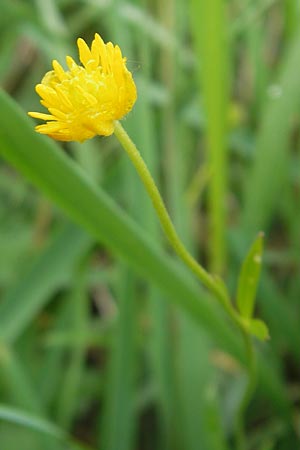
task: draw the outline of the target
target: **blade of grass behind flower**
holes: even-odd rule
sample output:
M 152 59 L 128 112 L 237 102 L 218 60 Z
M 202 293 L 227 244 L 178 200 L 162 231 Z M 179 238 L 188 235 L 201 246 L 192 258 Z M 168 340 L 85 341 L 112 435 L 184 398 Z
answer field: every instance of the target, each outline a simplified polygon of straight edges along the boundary
M 246 180 L 244 204 L 241 227 L 249 240 L 259 231 L 267 228 L 277 206 L 281 188 L 284 183 L 288 183 L 288 174 L 289 168 L 288 159 L 289 139 L 293 118 L 298 109 L 300 93 L 300 86 L 298 74 L 298 70 L 300 63 L 300 34 L 299 29 L 291 41 L 282 64 L 279 76 L 275 82 L 279 92 L 277 96 L 269 98 L 263 113 L 261 127 L 258 137 L 253 165 L 248 174 Z
M 53 424 L 39 417 L 33 415 L 27 411 L 26 412 L 16 408 L 12 408 L 8 406 L 4 405 L 0 405 L 0 418 L 3 420 L 20 425 L 30 428 L 35 430 L 49 435 L 59 440 L 66 440 L 67 436 L 65 432 L 57 427 Z
M 286 21 L 285 27 L 286 33 L 288 37 L 292 36 L 297 29 L 299 22 L 300 13 L 299 12 L 299 5 L 297 0 L 286 0 L 285 5 L 285 23 Z
M 26 409 L 32 413 L 39 414 L 42 418 L 45 414 L 44 406 L 38 396 L 34 385 L 31 378 L 31 374 L 27 372 L 26 368 L 19 359 L 18 354 L 4 344 L 2 344 L 0 360 L 0 370 L 1 385 L 6 397 L 9 401 L 15 405 Z M 38 447 L 41 446 L 47 450 L 53 450 L 52 442 L 43 436 L 33 436 L 33 441 Z M 0 437 L 2 430 L 0 430 Z
M 198 79 L 198 86 L 202 88 L 208 116 L 207 140 L 208 144 L 207 152 L 210 165 L 210 169 L 213 173 L 210 197 L 210 219 L 212 223 L 212 240 L 210 244 L 210 257 L 213 270 L 222 271 L 225 263 L 225 218 L 223 206 L 225 191 L 226 163 L 225 148 L 225 125 L 226 107 L 223 103 L 227 92 L 226 82 L 228 58 L 226 47 L 221 52 L 222 38 L 226 25 L 222 12 L 223 2 L 212 2 L 211 8 L 203 1 L 191 2 L 192 26 L 195 42 L 197 56 L 201 72 Z M 178 408 L 179 423 L 181 423 L 182 447 L 188 450 L 197 450 L 201 441 L 201 450 L 222 450 L 226 448 L 225 437 L 215 396 L 210 396 L 208 392 L 216 392 L 215 374 L 209 358 L 211 344 L 201 329 L 195 327 L 188 317 L 181 314 L 179 318 L 179 328 L 177 364 L 177 389 L 179 394 L 180 408 Z M 184 201 L 184 188 L 187 182 L 187 170 L 183 170 L 187 161 L 184 155 L 189 154 L 186 143 L 190 142 L 188 134 L 190 130 L 183 126 L 173 126 L 173 132 L 176 136 L 173 151 L 173 158 L 176 162 L 172 166 L 173 176 L 168 180 L 172 183 L 175 222 L 186 242 L 189 242 L 192 251 L 195 255 L 198 251 L 191 237 L 191 215 Z M 178 74 L 177 83 L 181 86 L 185 79 L 180 80 Z M 208 27 L 202 36 L 201 27 Z M 174 125 L 177 117 L 173 113 L 173 123 Z M 212 25 L 216 21 L 215 27 L 211 29 L 208 23 Z M 175 73 L 179 73 L 178 68 L 174 68 Z M 208 423 L 214 423 L 213 429 Z
M 221 419 L 219 404 L 217 397 L 217 384 L 216 373 L 211 364 L 211 345 L 203 331 L 195 327 L 188 317 L 181 317 L 180 324 L 180 341 L 178 351 L 178 365 L 177 369 L 178 381 L 179 401 L 180 409 L 178 410 L 181 426 L 181 431 L 183 443 L 182 448 L 189 450 L 198 450 L 201 442 L 201 450 L 223 450 L 227 449 L 224 429 Z
M 190 0 L 191 25 L 194 41 L 194 47 L 197 58 L 198 68 L 198 86 L 202 93 L 207 117 L 206 141 L 207 139 L 206 153 L 212 175 L 209 186 L 210 241 L 209 246 L 211 271 L 215 273 L 222 273 L 225 268 L 226 260 L 225 237 L 226 211 L 227 181 L 227 158 L 226 139 L 228 108 L 229 56 L 227 38 L 228 30 L 226 16 L 227 1 L 222 0 Z
M 250 81 L 253 92 L 251 96 L 253 99 L 250 110 L 252 115 L 252 120 L 256 120 L 259 121 L 261 117 L 261 110 L 264 104 L 269 72 L 264 56 L 264 45 L 266 37 L 264 22 L 263 23 L 264 16 L 262 19 L 254 22 L 250 27 L 245 30 L 245 41 L 246 39 L 245 57 L 249 62 Z
M 72 274 L 72 268 L 82 254 L 86 253 L 88 249 L 92 244 L 92 238 L 76 226 L 69 224 L 63 228 L 37 259 L 30 269 L 19 281 L 19 282 L 8 291 L 2 300 L 0 306 L 0 334 L 1 340 L 10 343 L 14 342 L 29 325 L 41 310 L 51 299 L 52 294 L 57 290 L 68 283 Z
M 111 339 L 109 360 L 106 372 L 104 404 L 101 415 L 101 424 L 99 436 L 99 445 L 108 450 L 127 450 L 135 448 L 135 433 L 137 426 L 137 422 L 135 406 L 135 393 L 137 358 L 137 352 L 136 348 L 137 342 L 136 332 L 138 323 L 137 316 L 136 281 L 131 270 L 121 265 L 120 280 L 118 284 L 116 293 L 118 310 L 118 319 L 116 322 L 115 332 Z
M 65 431 L 58 427 L 54 424 L 40 417 L 27 412 L 21 409 L 11 407 L 4 404 L 0 404 L 0 419 L 9 423 L 15 424 L 33 430 L 38 433 L 46 435 L 57 440 L 65 443 L 70 449 L 75 450 L 93 450 L 86 445 L 78 443 L 71 438 Z
M 37 396 L 29 375 L 26 370 L 22 365 L 14 351 L 2 343 L 1 350 L 0 361 L 2 384 L 3 388 L 8 394 L 16 405 L 27 408 L 30 411 L 42 413 L 43 409 L 42 405 Z
M 60 394 L 57 397 L 57 422 L 65 429 L 70 429 L 72 422 L 76 417 L 77 412 L 77 405 L 80 404 L 79 399 L 83 379 L 86 349 L 84 343 L 80 338 L 84 335 L 88 327 L 88 323 L 89 301 L 85 284 L 83 280 L 85 268 L 83 265 L 77 272 L 75 283 L 68 300 L 69 308 L 69 325 L 74 334 L 79 341 L 70 350 L 68 354 L 68 364 L 64 369 L 63 374 L 60 374 L 60 383 L 59 390 Z

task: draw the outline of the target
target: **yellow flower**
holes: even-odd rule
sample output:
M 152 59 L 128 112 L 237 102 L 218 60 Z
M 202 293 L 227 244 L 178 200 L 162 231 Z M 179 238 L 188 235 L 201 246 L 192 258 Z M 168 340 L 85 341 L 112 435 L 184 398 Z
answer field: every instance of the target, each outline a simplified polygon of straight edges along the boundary
M 45 120 L 46 124 L 36 126 L 36 131 L 62 141 L 83 141 L 98 135 L 110 136 L 114 131 L 114 121 L 120 119 L 132 109 L 137 97 L 136 87 L 131 74 L 126 67 L 126 58 L 123 58 L 119 47 L 114 45 L 110 42 L 105 44 L 99 35 L 96 33 L 90 49 L 84 40 L 79 38 L 77 42 L 80 60 L 83 66 L 77 64 L 69 55 L 65 59 L 69 70 L 65 71 L 57 61 L 53 61 L 53 70 L 46 73 L 40 84 L 35 87 L 42 100 L 41 104 L 47 108 L 50 114 L 31 112 L 27 113 L 32 117 Z

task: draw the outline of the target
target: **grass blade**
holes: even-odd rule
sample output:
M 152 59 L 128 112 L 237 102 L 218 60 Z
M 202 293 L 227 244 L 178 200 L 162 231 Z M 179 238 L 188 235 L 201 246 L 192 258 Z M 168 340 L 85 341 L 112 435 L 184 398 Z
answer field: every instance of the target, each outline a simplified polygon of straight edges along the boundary
M 0 303 L 0 336 L 3 341 L 11 343 L 16 340 L 33 319 L 51 298 L 51 294 L 58 288 L 67 283 L 72 274 L 72 268 L 80 256 L 87 251 L 93 240 L 87 234 L 74 225 L 66 225 L 45 251 L 39 257 L 31 268 L 10 291 L 9 290 Z
M 87 446 L 74 441 L 66 432 L 49 421 L 32 414 L 30 414 L 26 411 L 8 406 L 4 404 L 0 404 L 0 419 L 4 421 L 25 427 L 33 430 L 39 433 L 45 434 L 59 441 L 63 442 L 67 445 L 70 450 L 92 450 Z
M 106 399 L 101 426 L 100 441 L 101 447 L 107 450 L 127 450 L 134 449 L 136 419 L 135 400 L 136 362 L 137 358 L 136 339 L 137 320 L 136 315 L 137 304 L 135 290 L 135 278 L 130 270 L 127 269 L 127 278 L 124 266 L 118 294 L 119 304 L 119 311 L 115 334 L 112 339 L 109 366 L 107 371 L 106 392 Z
M 226 189 L 227 165 L 226 134 L 228 107 L 228 66 L 229 62 L 227 38 L 228 33 L 225 8 L 227 4 L 224 0 L 191 0 L 191 21 L 196 53 L 199 67 L 199 85 L 202 90 L 207 116 L 207 153 L 212 175 L 209 188 L 209 199 L 211 230 L 210 254 L 212 271 L 221 274 L 225 267 L 225 226 L 226 214 L 225 205 Z
M 266 228 L 278 203 L 278 196 L 283 185 L 288 182 L 289 160 L 288 150 L 292 118 L 298 111 L 299 105 L 298 100 L 300 96 L 300 86 L 298 74 L 298 70 L 300 63 L 300 32 L 298 31 L 292 40 L 284 61 L 280 75 L 276 83 L 281 93 L 278 97 L 270 99 L 265 109 L 256 147 L 255 160 L 250 172 L 247 176 L 248 181 L 246 186 L 241 228 L 245 231 L 247 238 L 252 238 L 258 231 Z
M 67 438 L 67 434 L 61 429 L 46 420 L 28 413 L 24 411 L 14 408 L 9 407 L 5 405 L 0 405 L 0 419 L 6 421 L 27 427 L 39 432 L 47 434 L 59 440 L 65 441 Z

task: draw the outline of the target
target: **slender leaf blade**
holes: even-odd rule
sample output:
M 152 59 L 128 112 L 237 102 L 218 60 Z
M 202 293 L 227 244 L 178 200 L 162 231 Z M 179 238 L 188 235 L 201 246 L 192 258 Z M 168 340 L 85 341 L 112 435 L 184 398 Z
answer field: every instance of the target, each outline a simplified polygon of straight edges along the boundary
M 50 421 L 46 419 L 40 417 L 18 408 L 14 408 L 6 405 L 7 404 L 0 404 L 0 420 L 8 422 L 13 424 L 18 425 L 31 429 L 35 431 L 49 436 L 57 440 L 65 443 L 67 448 L 74 450 L 92 450 L 89 446 L 80 443 L 72 439 L 72 437 L 62 429 Z
M 28 326 L 44 306 L 50 301 L 52 292 L 64 285 L 70 280 L 75 262 L 77 262 L 81 255 L 85 253 L 92 244 L 92 238 L 73 224 L 69 224 L 64 226 L 58 234 L 37 259 L 34 263 L 11 289 L 7 291 L 0 304 L 0 338 L 7 343 L 13 343 Z
M 46 420 L 34 415 L 20 409 L 10 407 L 6 405 L 0 405 L 0 419 L 8 422 L 13 423 L 30 428 L 36 431 L 47 434 L 59 440 L 66 440 L 68 436 L 67 435 L 64 430 L 61 429 L 52 423 Z
M 237 295 L 237 306 L 242 316 L 246 318 L 251 318 L 253 313 L 254 307 L 257 288 L 261 269 L 261 265 L 263 248 L 263 233 L 259 233 L 256 239 L 252 245 L 243 263 L 239 277 Z

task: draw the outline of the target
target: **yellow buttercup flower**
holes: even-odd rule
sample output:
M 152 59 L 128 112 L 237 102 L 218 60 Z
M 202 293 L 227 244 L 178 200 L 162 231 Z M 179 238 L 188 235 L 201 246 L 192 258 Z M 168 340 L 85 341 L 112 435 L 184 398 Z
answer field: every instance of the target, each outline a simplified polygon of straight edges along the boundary
M 53 70 L 46 73 L 40 84 L 35 87 L 42 100 L 41 104 L 47 108 L 50 114 L 35 112 L 27 113 L 32 117 L 45 120 L 45 124 L 36 126 L 36 131 L 62 141 L 84 141 L 98 135 L 110 136 L 114 131 L 114 121 L 122 118 L 132 109 L 137 97 L 136 87 L 131 74 L 126 65 L 126 58 L 123 58 L 119 47 L 114 45 L 110 42 L 105 44 L 99 35 L 96 33 L 90 49 L 82 38 L 77 39 L 80 60 L 83 66 L 77 64 L 69 55 L 66 59 L 68 70 L 64 70 L 56 60 L 53 61 Z

